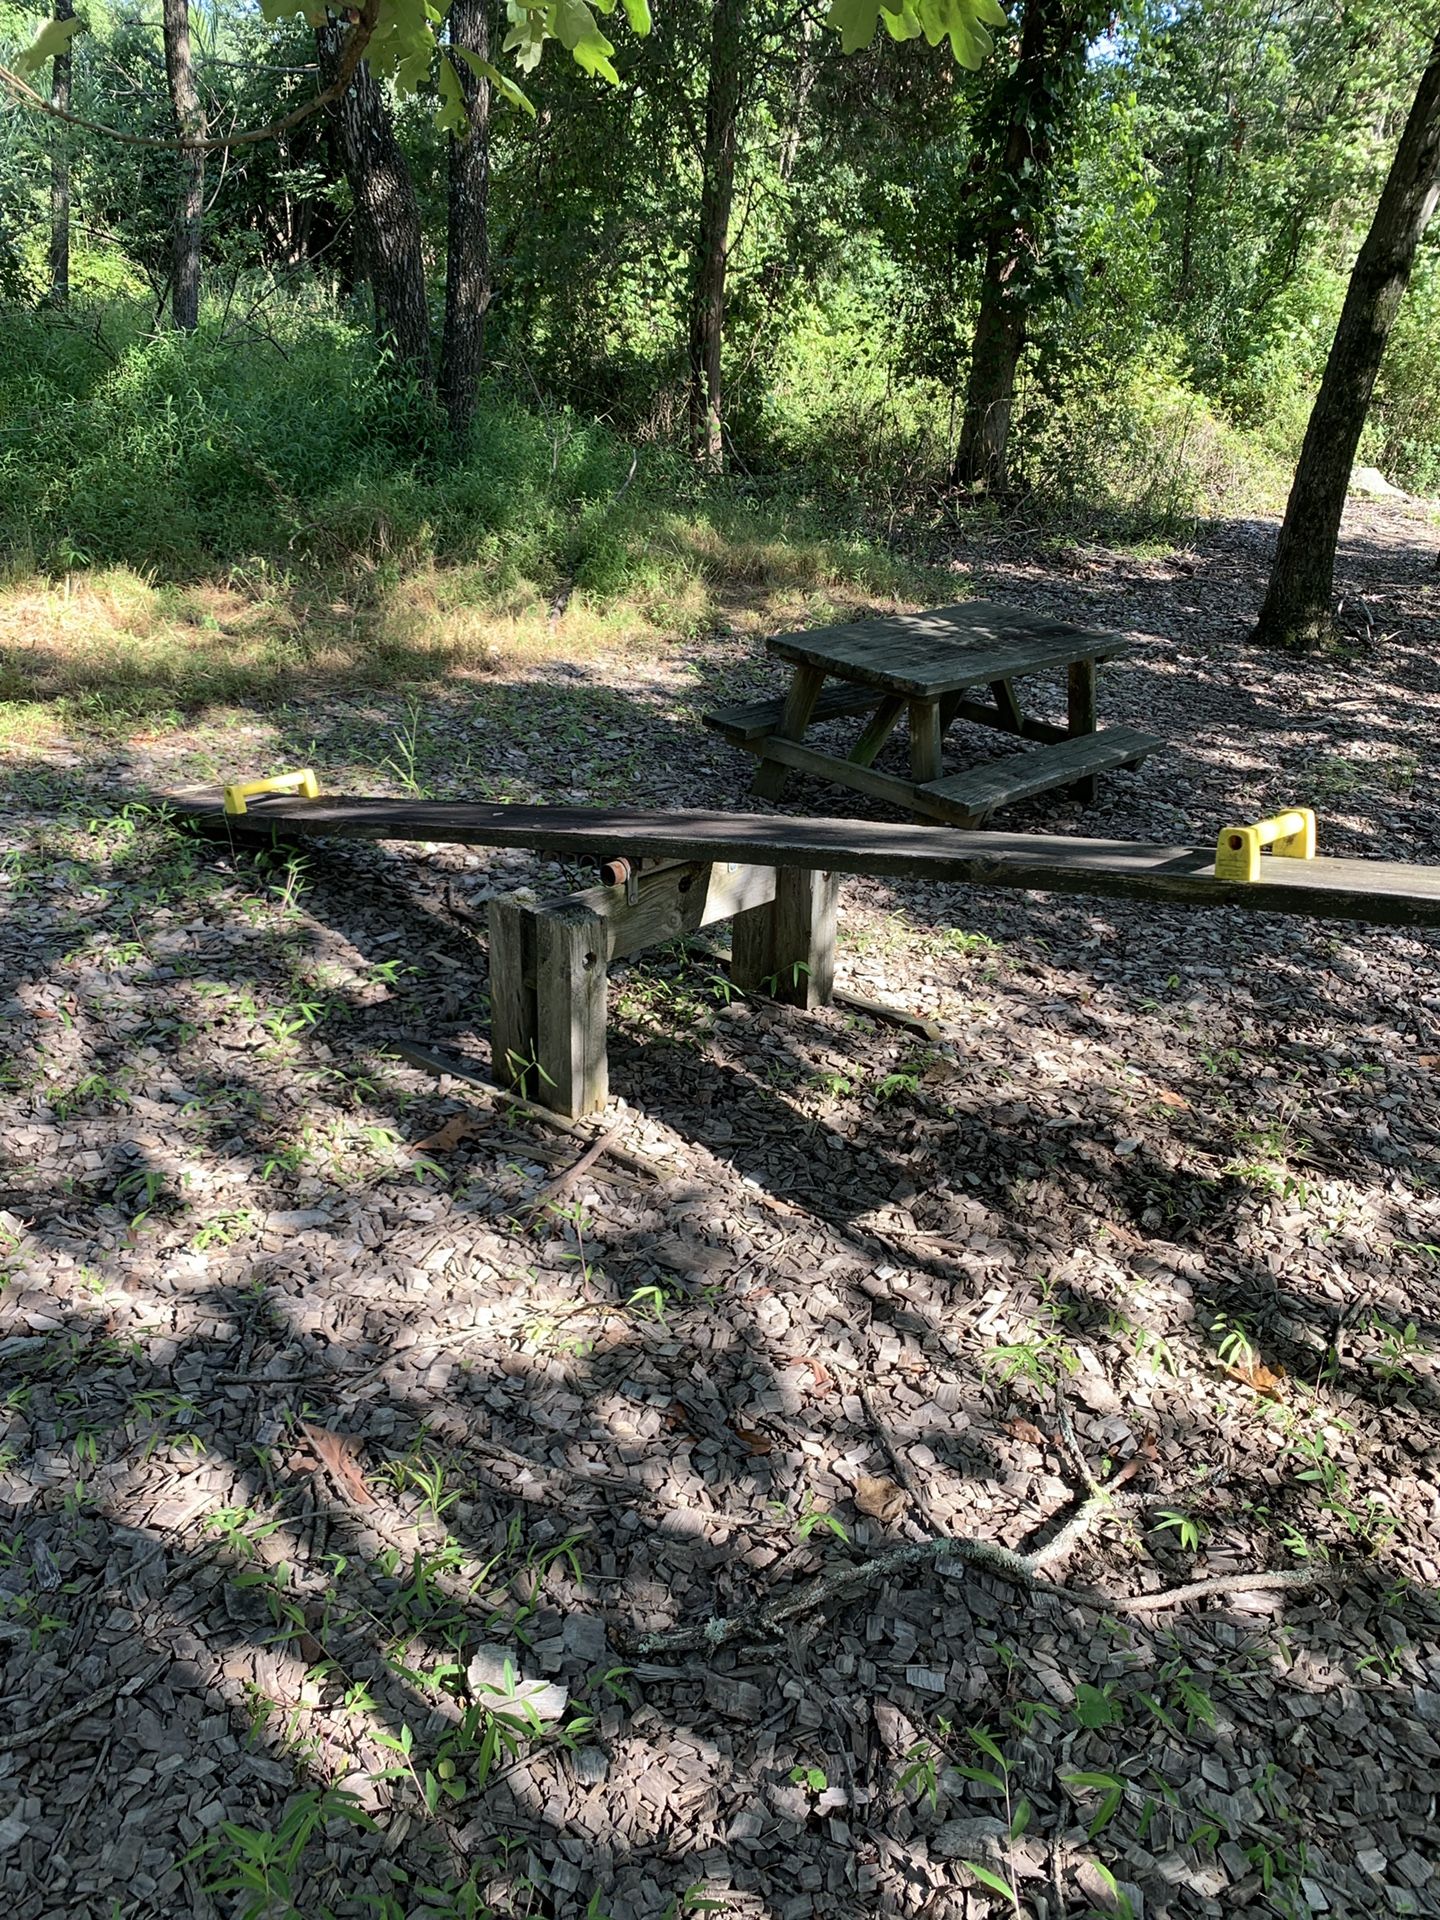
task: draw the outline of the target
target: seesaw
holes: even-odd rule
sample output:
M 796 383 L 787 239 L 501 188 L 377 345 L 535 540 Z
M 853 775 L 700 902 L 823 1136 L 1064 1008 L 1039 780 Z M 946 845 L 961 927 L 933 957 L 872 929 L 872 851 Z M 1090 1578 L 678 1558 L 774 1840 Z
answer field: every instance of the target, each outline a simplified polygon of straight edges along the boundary
M 609 963 L 727 918 L 733 922 L 731 975 L 736 988 L 807 1008 L 829 1002 L 834 980 L 837 875 L 848 872 L 1044 892 L 1060 892 L 1420 927 L 1440 925 L 1440 869 L 1316 855 L 1314 812 L 1297 808 L 1260 823 L 1226 827 L 1214 847 L 1191 847 L 782 815 L 590 809 L 321 796 L 313 771 L 162 797 L 169 808 L 216 836 L 230 839 L 338 837 L 509 847 L 593 859 L 600 865 L 602 885 L 543 903 L 512 897 L 493 900 L 489 909 L 492 1048 L 496 1080 L 573 1119 L 604 1104 L 607 1097 L 606 982 Z

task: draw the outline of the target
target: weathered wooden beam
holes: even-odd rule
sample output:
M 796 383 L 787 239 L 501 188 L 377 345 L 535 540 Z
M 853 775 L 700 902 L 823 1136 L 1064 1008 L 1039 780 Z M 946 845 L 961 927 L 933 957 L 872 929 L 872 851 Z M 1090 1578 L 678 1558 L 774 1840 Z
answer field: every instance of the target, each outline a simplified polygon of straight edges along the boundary
M 701 715 L 703 724 L 740 745 L 751 746 L 775 730 L 784 715 L 785 695 L 713 710 Z M 833 719 L 866 713 L 875 705 L 875 690 L 836 681 L 822 689 L 808 723 L 819 724 Z
M 534 903 L 502 896 L 491 901 L 488 911 L 492 1074 L 498 1085 L 524 1095 L 537 1096 L 537 1025 L 535 995 Z
M 925 784 L 940 778 L 943 771 L 940 720 L 936 701 L 914 700 L 909 703 L 910 767 L 912 780 L 919 784 Z
M 834 874 L 790 868 L 777 871 L 774 904 L 736 915 L 732 927 L 731 980 L 743 993 L 765 993 L 787 1004 L 807 1008 L 830 1003 L 834 985 L 838 884 Z
M 765 978 L 751 984 L 805 1007 L 828 1000 L 834 965 L 835 885 L 815 887 L 811 873 L 747 865 L 686 862 L 657 866 L 635 875 L 632 900 L 623 882 L 544 902 L 502 897 L 490 905 L 491 1039 L 496 1081 L 571 1119 L 599 1109 L 609 1096 L 606 1033 L 607 972 L 610 962 L 673 940 L 724 919 L 765 925 Z
M 938 820 L 953 820 L 960 824 L 968 823 L 969 815 L 946 804 L 943 798 L 929 803 L 915 783 L 797 743 L 773 738 L 767 744 L 767 755 L 787 766 L 851 788 L 913 813 L 920 812 Z
M 747 864 L 680 862 L 640 871 L 636 880 L 636 899 L 630 902 L 623 886 L 592 888 L 545 905 L 547 911 L 571 906 L 588 912 L 601 922 L 606 963 L 664 943 L 746 910 L 766 905 L 775 898 L 775 869 Z
M 1089 659 L 1071 662 L 1067 672 L 1067 697 L 1069 730 L 1072 735 L 1094 734 L 1097 726 L 1097 673 L 1095 660 Z M 1075 799 L 1085 804 L 1092 804 L 1098 795 L 1098 778 L 1096 774 L 1090 772 L 1074 782 L 1069 791 Z
M 607 983 L 604 920 L 571 902 L 559 907 L 541 907 L 535 913 L 536 1098 L 573 1119 L 603 1107 L 608 1099 L 608 1066 L 606 1044 Z
M 905 709 L 905 702 L 900 696 L 886 696 L 881 701 L 848 756 L 849 764 L 869 768 L 885 744 Z
M 775 800 L 782 796 L 788 777 L 788 767 L 768 751 L 773 740 L 800 741 L 814 713 L 826 677 L 822 668 L 806 664 L 796 666 L 776 735 L 764 743 L 764 756 L 752 781 L 751 790 L 757 797 Z
M 808 868 L 917 880 L 1344 919 L 1380 924 L 1440 926 L 1440 866 L 1320 855 L 1312 861 L 1265 858 L 1256 883 L 1216 878 L 1214 844 L 1185 846 L 994 830 L 981 833 L 906 823 L 725 812 L 579 808 L 415 801 L 364 797 L 256 801 L 243 821 L 227 821 L 217 789 L 156 796 L 158 802 L 224 841 L 254 845 L 281 838 L 333 837 L 514 847 L 599 861 L 621 850 L 635 856 Z M 914 805 L 912 786 L 837 760 L 857 786 L 861 776 L 899 790 L 901 806 Z

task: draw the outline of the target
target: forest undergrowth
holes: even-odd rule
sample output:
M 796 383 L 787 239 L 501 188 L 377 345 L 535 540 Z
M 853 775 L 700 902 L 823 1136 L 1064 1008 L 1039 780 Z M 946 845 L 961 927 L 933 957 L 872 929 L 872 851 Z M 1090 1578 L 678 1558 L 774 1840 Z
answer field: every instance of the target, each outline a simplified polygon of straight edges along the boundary
M 303 685 L 393 685 L 605 650 L 691 642 L 715 633 L 808 624 L 854 607 L 933 605 L 959 593 L 951 557 L 959 530 L 995 524 L 1002 510 L 948 490 L 931 420 L 859 408 L 846 430 L 870 449 L 866 482 L 845 495 L 823 471 L 778 452 L 767 468 L 706 479 L 675 444 L 619 433 L 492 379 L 465 444 L 456 446 L 424 395 L 380 376 L 369 332 L 300 307 L 270 309 L 264 328 L 214 319 L 193 336 L 149 331 L 139 307 L 111 302 L 83 314 L 8 313 L 0 327 L 0 625 L 0 733 L 14 743 L 69 729 L 153 724 L 216 702 L 283 699 Z M 1020 423 L 1033 480 L 1006 510 L 1021 537 L 1168 546 L 1213 514 L 1273 510 L 1280 496 L 1275 470 L 1180 383 L 1155 376 L 1071 410 L 1035 408 Z M 813 402 L 840 440 L 832 394 Z

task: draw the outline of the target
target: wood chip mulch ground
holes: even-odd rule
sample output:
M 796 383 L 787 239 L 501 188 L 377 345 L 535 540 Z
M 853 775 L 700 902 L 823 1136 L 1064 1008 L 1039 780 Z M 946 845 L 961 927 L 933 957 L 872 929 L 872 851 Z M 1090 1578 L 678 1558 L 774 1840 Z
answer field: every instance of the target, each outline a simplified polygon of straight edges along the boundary
M 843 889 L 843 982 L 938 1021 L 937 1041 L 836 1008 L 808 1015 L 734 998 L 705 953 L 669 951 L 617 970 L 612 992 L 613 1157 L 544 1198 L 584 1145 L 393 1056 L 409 1040 L 487 1073 L 483 906 L 498 891 L 563 892 L 579 870 L 449 848 L 335 846 L 267 864 L 207 848 L 124 801 L 148 787 L 314 759 L 335 789 L 742 807 L 749 763 L 699 728 L 703 707 L 779 681 L 757 644 L 721 636 L 663 658 L 247 716 L 120 745 L 80 739 L 14 761 L 0 836 L 0 1139 L 0 1884 L 11 1920 L 242 1915 L 810 1916 L 1435 1914 L 1440 1734 L 1440 985 L 1431 933 L 855 880 Z M 1165 558 L 968 551 L 968 590 L 1136 629 L 1147 638 L 1104 682 L 1101 711 L 1175 743 L 1087 810 L 1043 802 L 1005 824 L 1189 842 L 1289 801 L 1318 806 L 1326 850 L 1440 861 L 1440 635 L 1431 528 L 1394 507 L 1353 510 L 1342 565 L 1353 647 L 1298 667 L 1244 645 L 1273 527 L 1230 522 Z M 1131 1462 L 1124 1488 L 1046 1574 L 1070 1594 L 1041 1593 L 944 1554 L 847 1588 L 845 1568 L 947 1534 L 1028 1550 Z M 664 1636 L 761 1604 L 819 1574 L 842 1591 L 773 1638 L 667 1654 Z M 1126 1604 L 1196 1579 L 1310 1569 L 1313 1588 L 1245 1587 L 1181 1608 Z M 786 804 L 824 812 L 834 797 L 798 781 Z

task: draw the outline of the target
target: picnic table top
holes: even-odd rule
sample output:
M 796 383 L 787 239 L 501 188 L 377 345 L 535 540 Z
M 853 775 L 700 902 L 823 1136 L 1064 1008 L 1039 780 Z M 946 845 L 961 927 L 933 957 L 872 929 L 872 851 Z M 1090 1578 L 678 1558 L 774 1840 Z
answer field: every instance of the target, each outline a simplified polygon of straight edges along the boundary
M 915 614 L 880 616 L 807 632 L 775 636 L 766 643 L 771 651 L 795 664 L 816 667 L 839 678 L 912 699 L 930 700 L 969 686 L 984 685 L 1083 660 L 1109 659 L 1129 650 L 1124 635 L 1070 623 L 995 602 L 975 600 Z

